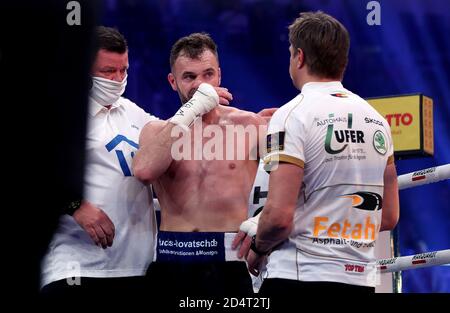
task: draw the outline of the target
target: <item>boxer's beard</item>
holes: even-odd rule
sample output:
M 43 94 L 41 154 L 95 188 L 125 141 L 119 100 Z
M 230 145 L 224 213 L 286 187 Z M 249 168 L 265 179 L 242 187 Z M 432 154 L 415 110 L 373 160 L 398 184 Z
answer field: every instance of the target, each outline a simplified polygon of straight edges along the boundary
M 184 104 L 190 100 L 196 91 L 198 89 L 191 89 L 187 95 L 184 95 L 177 86 L 178 94 L 182 103 L 183 104 Z

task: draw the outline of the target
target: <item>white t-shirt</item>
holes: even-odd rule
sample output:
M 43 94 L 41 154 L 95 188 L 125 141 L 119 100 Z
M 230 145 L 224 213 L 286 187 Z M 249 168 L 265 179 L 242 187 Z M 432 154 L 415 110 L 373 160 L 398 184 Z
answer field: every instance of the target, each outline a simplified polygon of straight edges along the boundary
M 153 259 L 155 238 L 157 229 L 152 199 L 151 187 L 145 186 L 132 175 L 132 158 L 138 147 L 139 134 L 146 123 L 158 119 L 148 114 L 131 101 L 122 97 L 108 110 L 90 98 L 87 130 L 84 187 L 84 198 L 103 210 L 115 225 L 115 235 L 112 246 L 104 249 L 95 245 L 91 238 L 76 222 L 71 215 L 63 215 L 60 219 L 59 226 L 54 235 L 42 264 L 41 286 L 70 277 L 119 277 L 144 275 L 148 266 Z
M 331 281 L 372 287 L 376 285 L 375 244 L 381 222 L 381 214 L 384 180 L 384 171 L 388 162 L 393 162 L 393 146 L 390 128 L 385 119 L 363 99 L 344 88 L 340 82 L 306 83 L 299 95 L 276 111 L 270 122 L 268 133 L 268 154 L 263 161 L 271 166 L 276 165 L 276 160 L 295 164 L 304 168 L 304 177 L 294 217 L 294 228 L 287 241 L 269 256 L 267 268 L 267 277 L 291 279 L 305 281 Z

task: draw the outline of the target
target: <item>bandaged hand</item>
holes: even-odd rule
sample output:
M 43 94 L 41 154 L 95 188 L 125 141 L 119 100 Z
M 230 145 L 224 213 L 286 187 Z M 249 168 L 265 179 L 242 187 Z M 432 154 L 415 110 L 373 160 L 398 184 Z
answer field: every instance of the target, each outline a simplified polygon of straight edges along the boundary
M 219 96 L 216 91 L 214 87 L 206 83 L 202 83 L 189 101 L 182 105 L 180 109 L 176 113 L 169 121 L 174 124 L 178 125 L 184 128 L 189 128 L 196 118 L 201 116 L 209 112 L 215 108 L 219 103 Z
M 259 220 L 261 213 L 246 220 L 240 226 L 240 230 L 234 239 L 232 245 L 232 249 L 237 249 L 239 246 L 238 257 L 239 259 L 247 255 L 250 249 L 251 242 L 252 236 L 256 235 Z

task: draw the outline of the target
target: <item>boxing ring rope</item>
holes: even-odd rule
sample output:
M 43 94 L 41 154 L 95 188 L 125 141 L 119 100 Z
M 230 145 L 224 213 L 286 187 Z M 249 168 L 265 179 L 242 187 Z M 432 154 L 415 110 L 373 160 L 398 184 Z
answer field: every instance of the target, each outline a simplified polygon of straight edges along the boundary
M 399 190 L 407 189 L 426 184 L 433 183 L 443 180 L 450 179 L 450 163 L 445 165 L 439 166 L 425 169 L 406 174 L 398 176 L 398 182 Z
M 411 269 L 450 264 L 450 249 L 442 250 L 417 254 L 408 256 L 397 257 L 377 260 L 377 268 L 380 273 L 398 272 Z M 450 179 L 450 164 L 424 169 L 398 176 L 398 184 L 399 190 L 402 190 L 445 180 Z
M 443 250 L 418 254 L 414 255 L 384 259 L 377 260 L 377 268 L 381 273 L 402 271 L 406 270 L 419 268 L 433 266 L 448 264 L 450 263 L 450 249 L 446 249 L 448 250 Z

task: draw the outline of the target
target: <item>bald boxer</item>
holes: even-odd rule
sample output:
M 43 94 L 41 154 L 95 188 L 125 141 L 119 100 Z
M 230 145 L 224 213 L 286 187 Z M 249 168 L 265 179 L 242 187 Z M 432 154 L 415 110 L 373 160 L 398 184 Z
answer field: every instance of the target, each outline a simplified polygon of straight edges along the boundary
M 399 207 L 397 177 L 394 161 L 394 152 L 390 126 L 384 118 L 362 98 L 343 87 L 341 83 L 348 60 L 349 34 L 343 25 L 332 17 L 322 12 L 302 12 L 289 28 L 290 73 L 294 86 L 302 92 L 278 110 L 271 119 L 268 131 L 267 154 L 264 159 L 270 173 L 268 197 L 258 223 L 257 232 L 247 258 L 250 272 L 255 275 L 259 274 L 260 266 L 267 257 L 267 274 L 259 292 L 265 295 L 277 295 L 314 293 L 329 294 L 340 292 L 347 294 L 368 293 L 374 292 L 376 283 L 375 245 L 379 231 L 394 229 L 399 217 Z M 247 220 L 247 229 L 252 228 Z
M 202 150 L 211 138 L 201 133 L 211 125 L 225 136 L 228 126 L 250 127 L 258 130 L 266 125 L 266 119 L 262 116 L 273 111 L 265 111 L 260 115 L 227 106 L 233 98 L 226 88 L 221 87 L 221 72 L 216 44 L 207 34 L 194 33 L 177 41 L 172 48 L 170 57 L 171 73 L 167 76 L 172 89 L 178 93 L 183 105 L 170 120 L 151 123 L 144 128 L 140 137 L 140 148 L 135 156 L 133 166 L 136 177 L 147 184 L 153 184 L 161 207 L 161 222 L 158 240 L 156 262 L 147 270 L 152 282 L 157 282 L 157 291 L 181 295 L 190 294 L 201 295 L 252 294 L 252 283 L 245 264 L 231 248 L 231 242 L 248 213 L 248 199 L 258 167 L 257 153 L 258 133 L 249 133 L 241 142 L 243 146 L 230 145 L 229 138 L 224 138 L 220 145 L 224 152 L 223 159 L 206 159 L 204 154 L 199 160 L 197 152 Z M 180 159 L 173 150 L 182 138 L 189 138 L 184 149 L 192 151 Z M 245 152 L 243 158 L 239 157 L 239 149 Z

